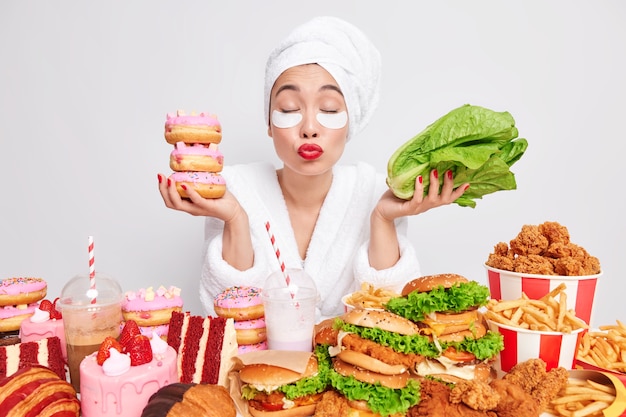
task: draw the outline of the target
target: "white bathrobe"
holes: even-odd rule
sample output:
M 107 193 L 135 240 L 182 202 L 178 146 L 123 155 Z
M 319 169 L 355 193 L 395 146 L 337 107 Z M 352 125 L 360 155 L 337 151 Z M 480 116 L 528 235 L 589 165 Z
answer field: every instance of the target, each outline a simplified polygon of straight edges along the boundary
M 397 224 L 401 253 L 400 259 L 393 267 L 383 270 L 376 270 L 370 266 L 367 252 L 370 227 L 370 214 L 386 187 L 384 176 L 376 173 L 373 167 L 363 163 L 353 166 L 335 166 L 333 170 L 333 182 L 322 207 L 305 258 L 300 257 L 284 199 L 277 178 L 275 167 L 267 162 L 225 167 L 223 173 L 229 190 L 234 194 L 248 214 L 254 250 L 254 265 L 246 271 L 238 271 L 222 259 L 222 244 L 223 222 L 213 218 L 206 218 L 205 238 L 206 252 L 203 264 L 200 289 L 200 297 L 206 314 L 214 316 L 213 303 L 214 296 L 230 286 L 247 285 L 262 287 L 269 274 L 281 269 L 266 228 L 268 221 L 286 268 L 304 269 L 315 281 L 320 297 L 317 320 L 343 314 L 342 296 L 357 289 L 361 282 L 369 282 L 379 287 L 388 287 L 399 291 L 404 284 L 420 274 L 418 261 L 414 249 L 406 237 L 407 218 L 398 219 Z

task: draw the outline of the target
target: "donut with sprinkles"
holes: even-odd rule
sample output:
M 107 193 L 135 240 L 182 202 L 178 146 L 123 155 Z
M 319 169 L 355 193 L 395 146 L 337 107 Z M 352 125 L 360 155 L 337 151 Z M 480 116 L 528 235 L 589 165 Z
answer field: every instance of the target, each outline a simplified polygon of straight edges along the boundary
M 216 314 L 221 317 L 228 318 L 232 318 L 236 321 L 251 320 L 258 319 L 264 316 L 264 307 L 262 301 L 260 288 L 251 286 L 234 286 L 226 289 L 217 295 L 214 299 L 214 309 Z
M 47 282 L 41 278 L 27 277 L 14 277 L 0 280 L 0 306 L 9 306 L 29 304 L 33 303 L 45 298 L 47 291 Z

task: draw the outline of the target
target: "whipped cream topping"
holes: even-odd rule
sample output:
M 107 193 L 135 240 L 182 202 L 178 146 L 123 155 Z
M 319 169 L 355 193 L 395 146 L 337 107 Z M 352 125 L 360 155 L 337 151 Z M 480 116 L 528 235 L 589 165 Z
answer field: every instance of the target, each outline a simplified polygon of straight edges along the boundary
M 41 310 L 37 307 L 34 311 L 33 315 L 30 316 L 29 320 L 34 323 L 42 323 L 46 322 L 50 320 L 50 312 Z
M 123 374 L 130 370 L 131 366 L 131 361 L 130 357 L 126 354 L 121 354 L 118 350 L 114 348 L 109 348 L 110 357 L 105 360 L 102 366 L 103 373 L 108 376 L 118 376 Z
M 150 340 L 150 345 L 154 356 L 155 355 L 164 355 L 166 352 L 168 346 L 167 342 L 160 337 L 156 332 L 153 332 L 152 336 Z

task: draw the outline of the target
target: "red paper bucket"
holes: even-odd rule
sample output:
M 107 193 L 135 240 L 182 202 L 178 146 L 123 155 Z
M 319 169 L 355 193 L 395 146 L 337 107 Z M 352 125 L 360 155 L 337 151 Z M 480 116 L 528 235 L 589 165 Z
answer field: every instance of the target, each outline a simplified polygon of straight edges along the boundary
M 504 339 L 504 349 L 500 352 L 499 357 L 496 361 L 496 368 L 507 373 L 516 364 L 530 359 L 539 358 L 545 362 L 547 371 L 557 367 L 562 367 L 569 370 L 574 368 L 577 347 L 585 329 L 578 329 L 570 333 L 564 333 L 548 331 L 534 331 L 510 326 L 488 320 L 490 330 L 500 332 Z
M 531 299 L 539 299 L 561 284 L 565 284 L 566 288 L 565 292 L 567 296 L 567 308 L 575 310 L 577 316 L 589 324 L 591 323 L 592 311 L 594 302 L 597 280 L 602 274 L 583 276 L 567 276 L 547 275 L 527 274 L 497 269 L 486 265 L 491 298 L 498 300 L 515 300 L 521 298 L 523 292 Z

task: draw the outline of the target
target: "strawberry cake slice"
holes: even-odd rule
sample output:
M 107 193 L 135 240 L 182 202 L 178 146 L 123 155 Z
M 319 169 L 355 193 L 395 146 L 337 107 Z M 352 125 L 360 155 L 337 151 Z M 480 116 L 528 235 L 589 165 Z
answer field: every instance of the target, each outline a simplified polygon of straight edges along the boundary
M 139 416 L 153 394 L 164 386 L 178 382 L 176 362 L 177 352 L 155 333 L 149 338 L 141 333 L 138 325 L 133 321 L 127 321 L 118 340 L 110 337 L 103 341 L 98 351 L 86 357 L 80 364 L 80 388 L 82 417 Z

